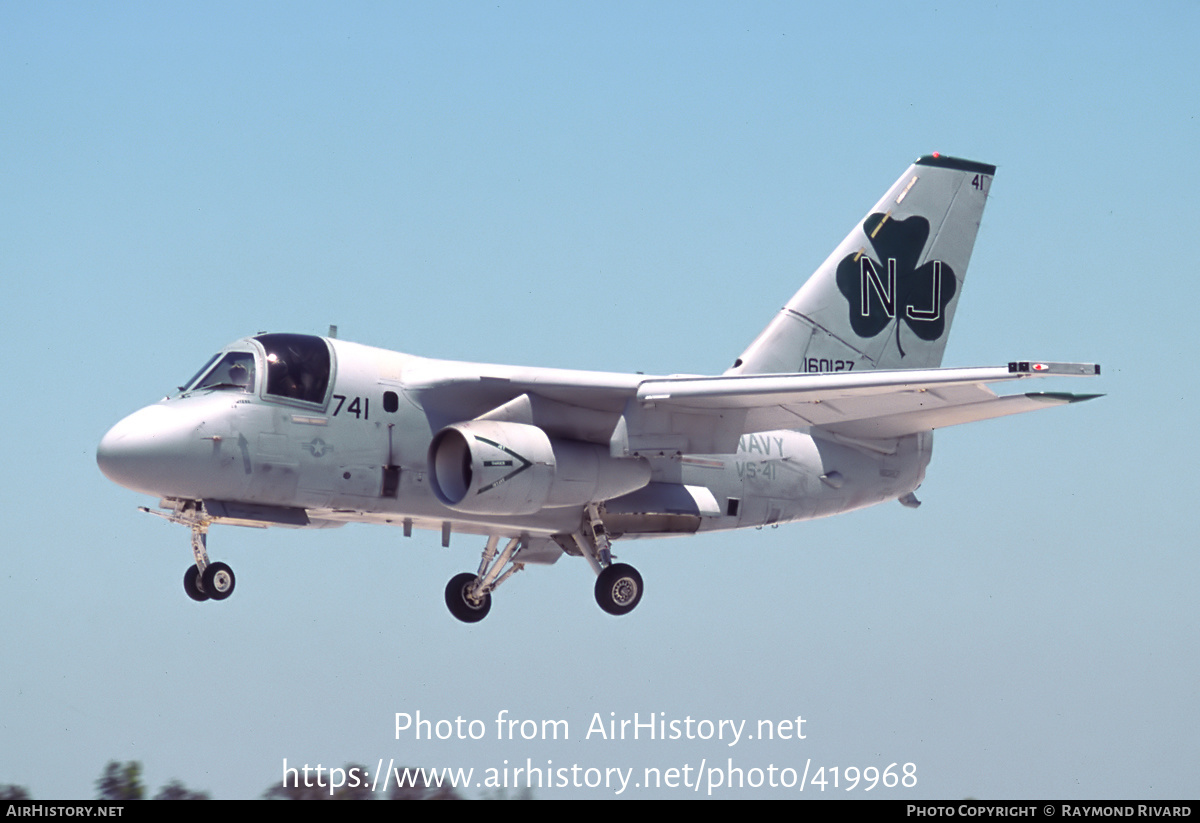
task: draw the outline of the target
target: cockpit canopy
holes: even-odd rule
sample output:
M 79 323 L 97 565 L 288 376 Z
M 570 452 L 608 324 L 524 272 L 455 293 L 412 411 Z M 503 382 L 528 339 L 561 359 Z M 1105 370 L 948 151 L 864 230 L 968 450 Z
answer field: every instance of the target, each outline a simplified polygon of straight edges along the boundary
M 330 377 L 331 363 L 328 344 L 321 338 L 307 335 L 291 334 L 266 334 L 254 338 L 265 348 L 267 365 L 267 384 L 264 394 L 312 403 L 324 403 Z
M 265 367 L 265 386 L 261 387 L 263 398 L 317 404 L 324 404 L 331 377 L 331 358 L 329 346 L 323 338 L 309 335 L 279 333 L 259 335 L 252 340 L 262 347 L 261 361 L 254 348 L 244 342 L 236 349 L 217 353 L 180 391 L 184 393 L 205 390 L 225 390 L 256 393 L 256 362 Z

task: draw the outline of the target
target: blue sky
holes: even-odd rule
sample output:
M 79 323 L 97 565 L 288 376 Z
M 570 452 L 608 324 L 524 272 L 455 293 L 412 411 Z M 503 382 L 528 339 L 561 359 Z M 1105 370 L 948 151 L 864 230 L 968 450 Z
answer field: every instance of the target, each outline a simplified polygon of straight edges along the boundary
M 1 412 L 8 443 L 0 510 L 0 781 L 26 785 L 36 797 L 87 797 L 107 760 L 142 760 L 151 790 L 174 778 L 219 797 L 256 797 L 280 778 L 283 763 L 500 767 L 526 763 L 604 767 L 859 767 L 915 762 L 918 786 L 843 796 L 1027 798 L 1196 797 L 1200 692 L 1194 531 L 1196 382 L 1186 359 L 1197 296 L 1191 217 L 1199 169 L 1195 3 L 939 5 L 862 3 L 831 7 L 790 4 L 8 3 L 0 5 L 0 265 L 6 287 L 0 336 L 12 371 Z M 441 601 L 446 579 L 477 564 L 478 542 L 358 526 L 322 533 L 214 528 L 209 552 L 238 571 L 238 593 L 223 604 L 189 602 L 179 584 L 190 557 L 187 532 L 135 511 L 154 502 L 108 483 L 93 463 L 96 442 L 116 420 L 170 391 L 227 341 L 263 330 L 323 333 L 333 322 L 343 338 L 428 356 L 612 371 L 720 373 L 913 159 L 934 150 L 999 165 L 945 363 L 988 366 L 1019 358 L 1101 361 L 1103 378 L 1046 388 L 1106 392 L 1097 402 L 939 432 L 919 512 L 891 505 L 811 524 L 617 547 L 648 583 L 639 610 L 618 621 L 595 608 L 589 568 L 578 560 L 524 572 L 500 589 L 488 620 L 471 627 L 453 621 Z M 806 719 L 804 741 L 602 741 L 583 738 L 592 716 L 632 718 L 634 712 L 683 719 Z M 571 741 L 419 741 L 394 738 L 394 713 L 493 721 L 502 708 L 515 718 L 568 720 Z M 608 788 L 535 790 L 537 797 L 613 797 Z M 693 796 L 689 790 L 629 790 L 633 796 Z

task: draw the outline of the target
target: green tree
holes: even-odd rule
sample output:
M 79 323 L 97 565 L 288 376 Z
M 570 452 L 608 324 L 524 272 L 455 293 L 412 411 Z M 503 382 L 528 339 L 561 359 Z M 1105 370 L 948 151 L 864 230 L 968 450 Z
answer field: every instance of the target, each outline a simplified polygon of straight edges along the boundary
M 162 786 L 154 798 L 156 800 L 207 800 L 211 799 L 207 792 L 189 790 L 181 781 L 175 779 Z
M 99 800 L 120 801 L 140 800 L 144 798 L 145 790 L 141 780 L 142 766 L 139 761 L 128 761 L 122 764 L 114 760 L 109 762 L 96 784 Z

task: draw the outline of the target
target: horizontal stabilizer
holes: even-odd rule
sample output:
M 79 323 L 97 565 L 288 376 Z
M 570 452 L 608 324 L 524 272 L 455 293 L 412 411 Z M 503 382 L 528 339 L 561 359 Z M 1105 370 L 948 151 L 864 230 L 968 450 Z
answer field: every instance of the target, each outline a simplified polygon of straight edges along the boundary
M 821 428 L 831 433 L 857 438 L 890 438 L 964 423 L 973 422 L 1087 400 L 1102 396 L 1098 394 L 1077 395 L 1066 393 L 1028 393 L 994 397 L 990 400 L 962 405 L 949 405 L 828 425 Z

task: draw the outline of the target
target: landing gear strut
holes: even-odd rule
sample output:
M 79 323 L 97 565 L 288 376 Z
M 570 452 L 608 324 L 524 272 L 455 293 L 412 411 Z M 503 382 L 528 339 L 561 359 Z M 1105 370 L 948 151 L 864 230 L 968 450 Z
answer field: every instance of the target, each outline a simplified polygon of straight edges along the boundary
M 190 527 L 194 565 L 190 566 L 185 573 L 183 583 L 186 594 L 195 601 L 224 600 L 232 594 L 235 586 L 235 575 L 227 564 L 221 562 L 211 563 L 206 552 L 207 531 L 213 520 L 204 512 L 201 502 L 176 500 L 172 512 L 162 512 L 140 507 L 144 511 L 164 518 L 172 522 Z
M 612 562 L 611 543 L 601 518 L 600 505 L 593 503 L 586 507 L 581 530 L 572 537 L 582 553 L 592 565 L 597 574 L 594 592 L 598 604 L 603 611 L 613 615 L 624 615 L 633 610 L 639 603 L 644 590 L 642 578 L 635 568 L 627 564 Z
M 497 556 L 499 537 L 494 535 L 489 537 L 481 558 L 478 573 L 462 573 L 452 578 L 446 587 L 445 598 L 447 606 L 454 617 L 463 622 L 473 623 L 482 620 L 488 613 L 491 607 L 491 593 L 502 583 L 518 571 L 524 569 L 524 564 L 516 560 L 526 541 L 520 537 L 510 539 L 503 551 Z M 500 574 L 511 561 L 512 566 Z

